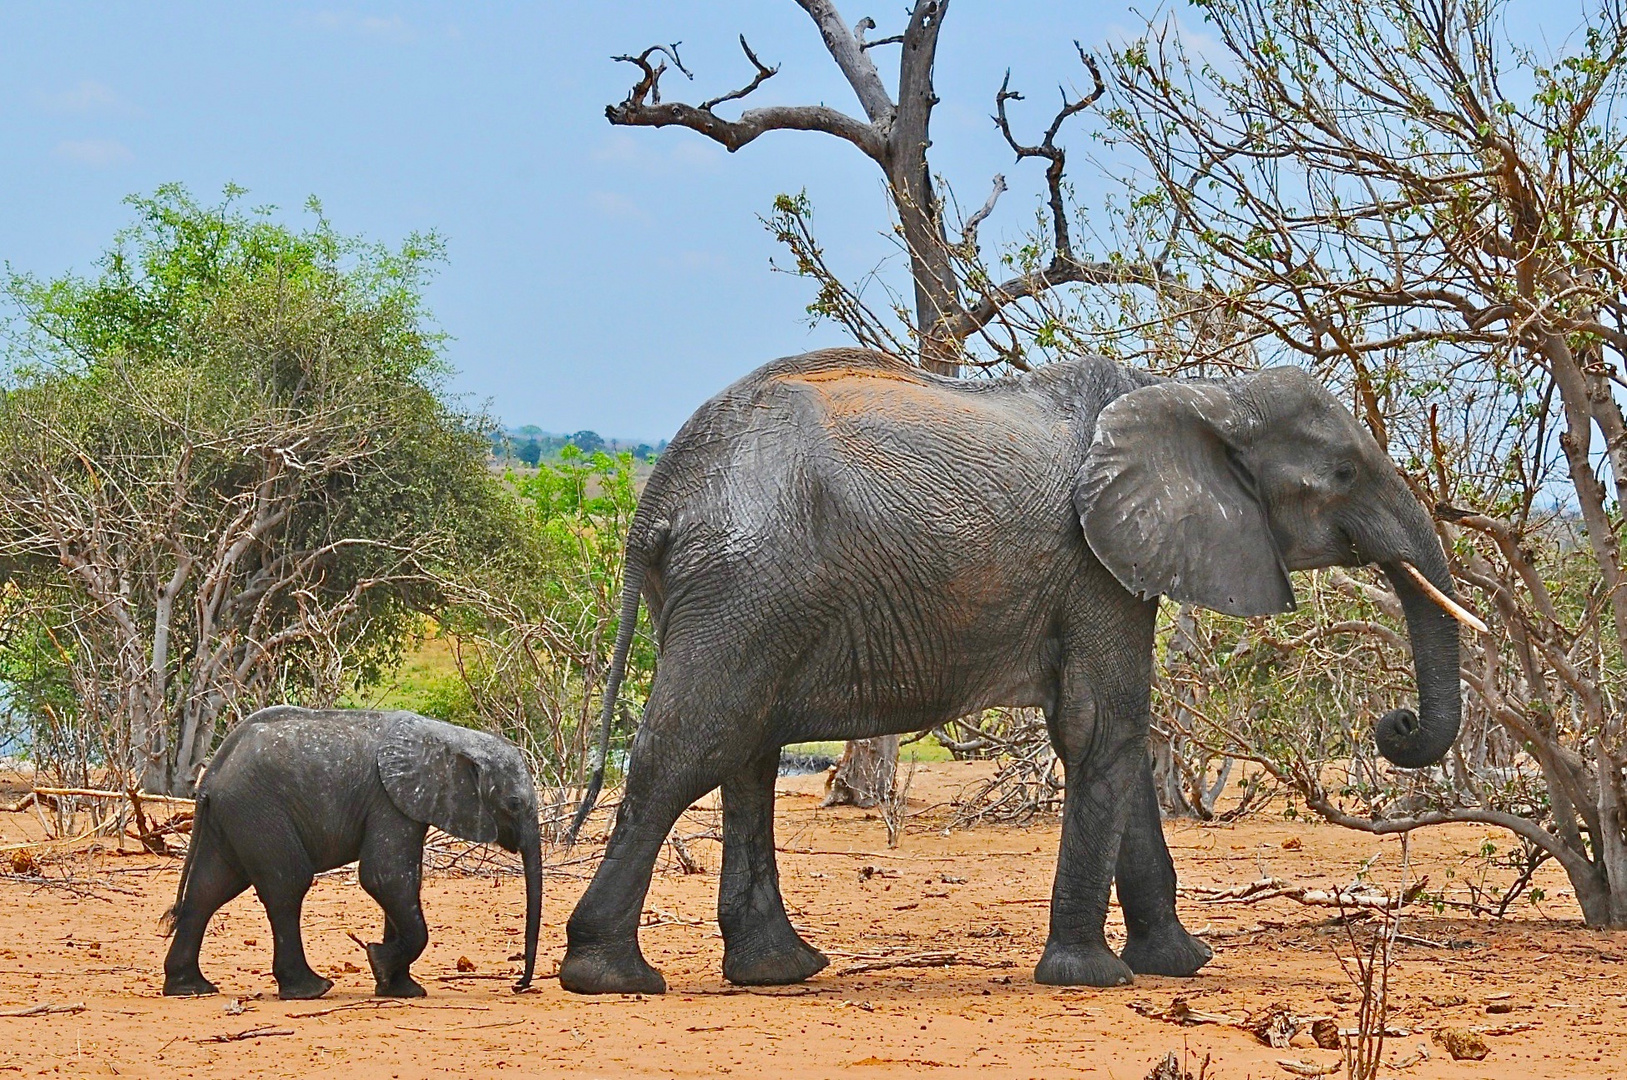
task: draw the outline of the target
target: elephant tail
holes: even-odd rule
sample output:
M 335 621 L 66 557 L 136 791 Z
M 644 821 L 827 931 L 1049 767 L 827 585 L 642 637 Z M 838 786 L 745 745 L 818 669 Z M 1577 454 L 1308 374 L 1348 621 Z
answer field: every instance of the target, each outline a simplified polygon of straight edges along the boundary
M 184 901 L 188 884 L 195 865 L 198 850 L 206 835 L 209 799 L 207 795 L 200 792 L 196 798 L 190 840 L 180 875 L 175 903 L 160 918 L 160 925 L 164 938 L 172 935 Z
M 574 845 L 581 828 L 594 807 L 602 788 L 614 715 L 635 629 L 648 557 L 641 544 L 637 549 L 630 540 L 625 565 L 618 631 L 603 697 L 597 745 L 593 749 L 592 771 L 587 789 L 572 821 L 566 837 L 566 847 Z

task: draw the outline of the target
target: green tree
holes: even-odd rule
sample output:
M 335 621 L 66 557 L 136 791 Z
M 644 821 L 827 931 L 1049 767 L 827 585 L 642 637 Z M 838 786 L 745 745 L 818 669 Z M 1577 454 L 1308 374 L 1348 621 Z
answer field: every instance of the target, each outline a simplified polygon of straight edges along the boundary
M 421 300 L 426 274 L 442 253 L 434 236 L 413 236 L 395 250 L 340 235 L 310 203 L 311 225 L 298 230 L 277 222 L 270 209 L 244 210 L 237 187 L 211 207 L 172 185 L 129 201 L 137 215 L 89 277 L 10 274 L 2 282 L 13 329 L 0 365 L 0 573 L 10 580 L 0 636 L 0 670 L 39 744 L 55 725 L 95 733 L 94 755 L 116 782 L 185 793 L 220 735 L 244 713 L 274 701 L 332 702 L 344 689 L 371 681 L 396 660 L 416 614 L 439 608 L 450 573 L 492 556 L 514 524 L 515 511 L 487 470 L 483 421 L 454 409 L 441 392 L 440 342 Z
M 618 629 L 625 538 L 636 506 L 635 460 L 631 454 L 586 453 L 574 445 L 565 445 L 556 461 L 542 461 L 534 474 L 507 476 L 521 521 L 504 556 L 464 580 L 445 619 L 461 674 L 462 692 L 437 703 L 438 714 L 455 721 L 478 716 L 528 750 L 536 764 L 544 815 L 556 835 L 575 805 L 574 789 L 584 782 L 596 725 L 597 703 Z M 656 659 L 649 634 L 638 634 L 628 662 L 627 683 L 635 695 L 647 692 Z

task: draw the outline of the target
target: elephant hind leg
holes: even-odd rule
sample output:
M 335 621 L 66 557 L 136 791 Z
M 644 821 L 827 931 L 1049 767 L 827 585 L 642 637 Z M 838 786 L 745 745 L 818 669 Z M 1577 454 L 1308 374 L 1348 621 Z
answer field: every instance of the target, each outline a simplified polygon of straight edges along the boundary
M 428 932 L 421 905 L 421 863 L 425 825 L 402 819 L 369 829 L 359 861 L 358 878 L 363 889 L 382 907 L 386 922 L 382 943 L 367 945 L 367 954 L 375 979 L 375 995 L 386 997 L 423 997 L 427 991 L 410 976 L 410 967 L 428 945 Z
M 192 839 L 198 847 L 192 862 L 183 901 L 176 912 L 172 941 L 165 962 L 164 994 L 168 996 L 189 996 L 215 994 L 219 989 L 202 974 L 198 964 L 201 941 L 209 920 L 224 905 L 247 889 L 249 881 L 228 863 L 220 850 L 218 838 L 201 830 Z
M 558 975 L 562 988 L 575 993 L 664 993 L 666 981 L 644 958 L 638 944 L 639 923 L 656 858 L 671 829 L 685 809 L 741 767 L 753 750 L 741 735 L 751 715 L 749 679 L 710 693 L 699 692 L 681 678 L 685 666 L 670 655 L 659 674 L 630 752 L 625 791 L 603 859 L 567 923 L 567 949 Z
M 281 999 L 308 999 L 321 997 L 334 983 L 311 970 L 305 954 L 300 923 L 304 899 L 314 880 L 314 868 L 295 829 L 287 820 L 263 820 L 255 822 L 258 835 L 253 846 L 238 845 L 240 857 L 245 857 L 245 869 L 267 914 L 274 941 L 273 972 Z
M 1120 844 L 1116 867 L 1116 884 L 1129 938 L 1120 956 L 1134 973 L 1183 977 L 1193 975 L 1213 957 L 1211 948 L 1185 931 L 1175 911 L 1176 878 L 1174 866 L 1164 839 L 1150 762 L 1144 761 L 1131 793 L 1128 820 Z
M 779 885 L 773 835 L 774 784 L 777 776 L 779 755 L 777 747 L 768 750 L 722 785 L 723 863 L 719 893 L 719 922 L 725 942 L 724 978 L 739 985 L 781 985 L 804 981 L 828 965 L 828 959 L 798 936 L 786 913 Z

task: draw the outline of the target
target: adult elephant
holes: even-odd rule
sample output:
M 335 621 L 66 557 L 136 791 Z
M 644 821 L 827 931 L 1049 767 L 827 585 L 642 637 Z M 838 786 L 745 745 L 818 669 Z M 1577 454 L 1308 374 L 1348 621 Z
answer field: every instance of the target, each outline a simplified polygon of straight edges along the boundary
M 1289 570 L 1377 562 L 1401 597 L 1412 641 L 1421 707 L 1388 712 L 1375 726 L 1380 753 L 1399 766 L 1433 764 L 1454 742 L 1460 719 L 1457 627 L 1445 608 L 1453 586 L 1432 522 L 1377 444 L 1312 376 L 1288 367 L 1216 382 L 1168 381 L 1094 357 L 1055 363 L 1015 378 L 963 382 L 936 377 L 879 353 L 839 348 L 770 362 L 705 403 L 683 427 L 655 468 L 629 531 L 621 624 L 603 714 L 606 733 L 641 595 L 650 605 L 661 662 L 629 759 L 626 789 L 603 862 L 570 919 L 560 984 L 577 993 L 662 992 L 666 982 L 641 956 L 636 932 L 656 853 L 680 812 L 721 784 L 724 853 L 719 902 L 726 978 L 741 985 L 799 982 L 828 963 L 791 928 L 779 891 L 771 820 L 778 753 L 784 743 L 912 732 L 995 705 L 1042 707 L 1067 781 L 1047 946 L 1034 975 L 1039 983 L 1105 986 L 1130 982 L 1134 972 L 1189 976 L 1212 955 L 1176 919 L 1174 868 L 1164 841 L 1146 751 L 1155 617 L 1159 595 L 1241 616 L 1292 609 Z M 1115 876 L 1129 937 L 1121 958 L 1108 949 L 1103 926 Z

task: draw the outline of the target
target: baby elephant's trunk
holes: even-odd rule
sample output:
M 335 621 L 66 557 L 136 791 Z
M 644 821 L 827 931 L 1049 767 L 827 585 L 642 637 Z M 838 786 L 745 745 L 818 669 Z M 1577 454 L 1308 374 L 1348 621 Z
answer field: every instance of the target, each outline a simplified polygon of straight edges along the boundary
M 539 936 L 542 892 L 542 876 L 540 852 L 540 837 L 534 824 L 521 846 L 526 888 L 526 912 L 523 975 L 514 988 L 517 993 L 528 988 L 532 984 Z

